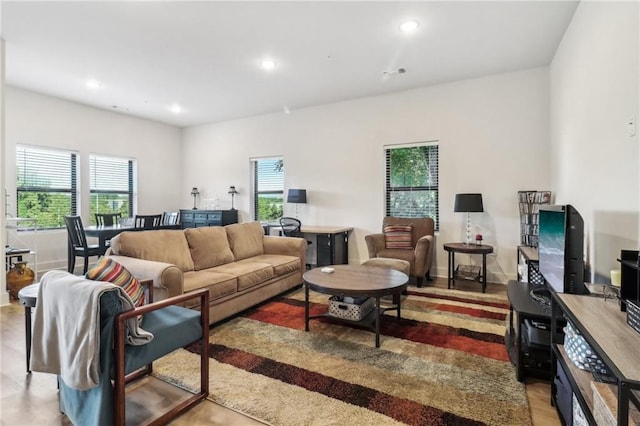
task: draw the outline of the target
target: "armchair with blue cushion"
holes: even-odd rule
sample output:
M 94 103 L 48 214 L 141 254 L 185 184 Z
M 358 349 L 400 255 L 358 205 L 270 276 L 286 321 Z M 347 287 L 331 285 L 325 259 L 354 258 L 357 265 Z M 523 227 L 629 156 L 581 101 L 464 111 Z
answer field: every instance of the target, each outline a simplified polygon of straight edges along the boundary
M 153 303 L 152 285 L 148 285 L 148 299 L 151 303 L 126 311 L 127 303 L 123 301 L 122 288 L 108 283 L 99 283 L 107 289 L 100 292 L 93 304 L 99 312 L 88 312 L 98 317 L 95 333 L 99 334 L 92 344 L 97 344 L 94 366 L 88 369 L 89 373 L 95 369 L 96 375 L 88 374 L 83 377 L 76 360 L 72 362 L 73 369 L 65 368 L 65 357 L 78 358 L 78 350 L 72 349 L 70 354 L 64 352 L 69 350 L 68 344 L 56 345 L 56 339 L 65 343 L 70 339 L 83 342 L 92 341 L 92 328 L 74 319 L 71 324 L 61 326 L 57 323 L 69 322 L 64 316 L 66 299 L 79 306 L 92 306 L 92 300 L 81 301 L 76 294 L 58 294 L 68 288 L 70 292 L 96 282 L 59 271 L 50 271 L 42 277 L 41 286 L 45 284 L 57 293 L 47 295 L 47 288 L 40 290 L 34 328 L 32 367 L 34 371 L 53 372 L 58 369 L 58 377 L 60 410 L 76 425 L 125 425 L 125 385 L 151 373 L 153 361 L 189 344 L 197 343 L 201 344 L 201 384 L 199 392 L 190 396 L 154 420 L 151 424 L 164 424 L 188 410 L 208 396 L 208 316 L 209 292 L 204 289 L 181 295 Z M 144 344 L 131 344 L 132 321 L 154 337 Z M 197 311 L 179 306 L 190 300 L 200 298 Z M 71 328 L 69 334 L 80 334 L 80 338 L 54 337 L 64 331 L 61 327 Z M 40 306 L 58 302 L 63 305 L 62 309 Z M 76 385 L 78 374 L 82 385 Z M 57 286 L 48 284 L 57 280 Z M 83 331 L 89 335 L 82 336 Z

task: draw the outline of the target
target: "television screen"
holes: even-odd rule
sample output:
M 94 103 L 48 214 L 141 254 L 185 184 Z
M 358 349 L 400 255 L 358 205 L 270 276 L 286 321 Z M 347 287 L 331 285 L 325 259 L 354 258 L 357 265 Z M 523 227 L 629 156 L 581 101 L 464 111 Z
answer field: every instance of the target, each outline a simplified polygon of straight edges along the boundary
M 564 209 L 552 210 L 540 209 L 539 214 L 539 264 L 540 272 L 551 287 L 557 292 L 564 292 L 565 252 L 565 242 L 566 238 L 565 227 L 565 213 Z

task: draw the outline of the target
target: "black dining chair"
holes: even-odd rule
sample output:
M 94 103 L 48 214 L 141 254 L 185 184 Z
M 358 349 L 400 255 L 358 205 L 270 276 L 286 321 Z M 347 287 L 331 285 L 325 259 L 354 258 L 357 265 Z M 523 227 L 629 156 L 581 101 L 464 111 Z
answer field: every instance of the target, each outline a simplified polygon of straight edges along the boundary
M 95 216 L 97 226 L 112 226 L 118 223 L 118 222 L 121 217 L 121 213 L 96 213 Z
M 177 225 L 180 223 L 179 220 L 179 212 L 163 212 L 161 221 L 160 225 Z
M 158 229 L 160 225 L 162 216 L 160 213 L 156 215 L 135 215 L 134 227 L 137 228 L 148 230 L 154 229 Z
M 291 217 L 283 217 L 279 220 L 282 232 L 282 235 L 289 237 L 298 237 L 302 238 L 301 227 L 301 222 L 299 219 Z M 306 269 L 311 269 L 311 264 L 306 264 Z M 313 243 L 307 240 L 307 246 Z
M 64 218 L 68 234 L 69 247 L 68 272 L 73 273 L 75 268 L 75 263 L 76 257 L 83 257 L 84 261 L 83 274 L 87 274 L 89 257 L 102 255 L 99 244 L 88 245 L 82 221 L 80 216 L 65 216 Z

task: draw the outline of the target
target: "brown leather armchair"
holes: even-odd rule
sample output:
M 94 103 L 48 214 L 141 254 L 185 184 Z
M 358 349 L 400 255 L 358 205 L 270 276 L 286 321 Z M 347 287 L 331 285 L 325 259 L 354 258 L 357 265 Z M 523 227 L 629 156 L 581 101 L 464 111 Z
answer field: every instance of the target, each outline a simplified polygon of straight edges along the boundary
M 389 225 L 412 225 L 412 249 L 386 248 L 384 233 L 366 235 L 365 238 L 369 254 L 369 258 L 392 258 L 405 260 L 409 262 L 411 266 L 411 275 L 416 277 L 416 285 L 421 288 L 424 278 L 431 281 L 430 270 L 432 264 L 434 240 L 434 222 L 432 218 L 400 218 L 387 216 L 383 220 L 383 224 L 382 229 Z

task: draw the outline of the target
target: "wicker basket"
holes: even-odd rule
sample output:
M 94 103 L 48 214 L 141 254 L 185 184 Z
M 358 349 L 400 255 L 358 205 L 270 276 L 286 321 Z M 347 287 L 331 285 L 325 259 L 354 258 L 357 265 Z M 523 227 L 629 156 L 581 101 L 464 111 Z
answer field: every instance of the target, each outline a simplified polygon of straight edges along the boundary
M 329 315 L 339 318 L 357 321 L 361 320 L 369 314 L 374 307 L 375 301 L 373 298 L 365 298 L 367 297 L 352 299 L 354 298 L 344 298 L 340 296 L 331 296 L 329 299 L 329 309 L 328 311 Z
M 575 366 L 583 370 L 595 372 L 604 375 L 609 375 L 611 374 L 604 363 L 592 349 L 589 344 L 585 341 L 584 337 L 577 332 L 570 322 L 568 322 L 564 329 L 565 337 L 564 346 L 568 356 Z

